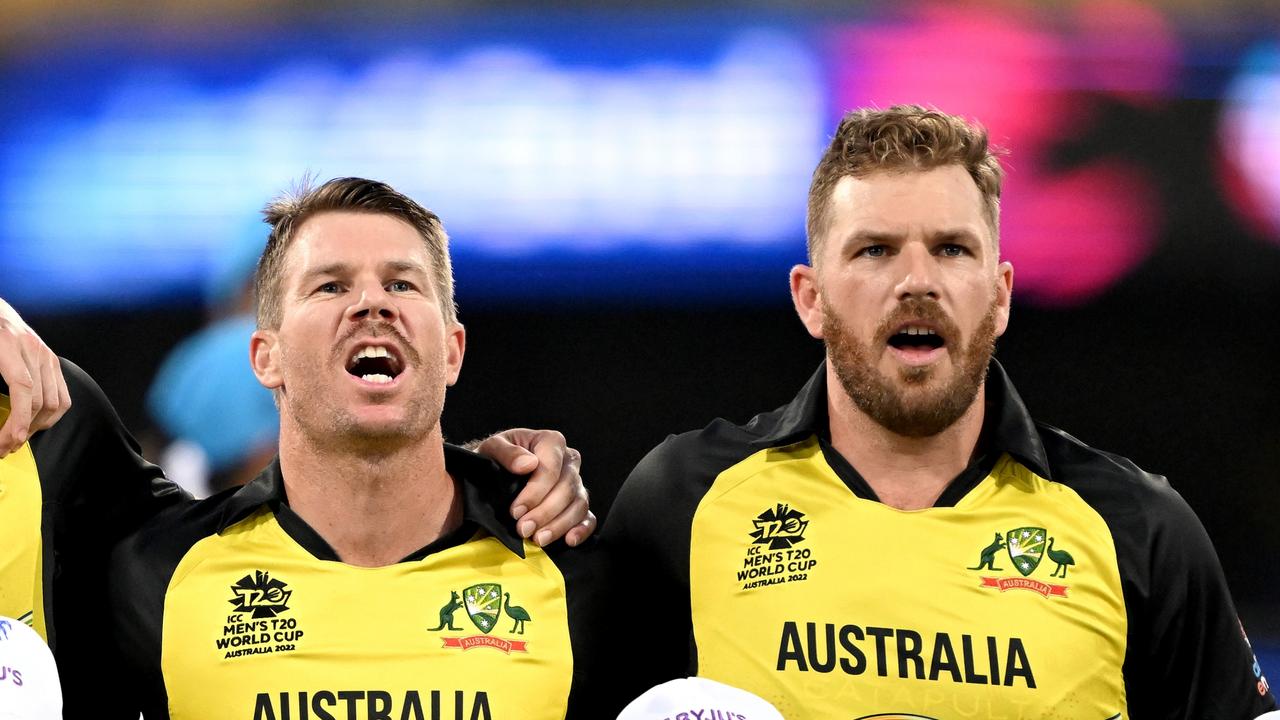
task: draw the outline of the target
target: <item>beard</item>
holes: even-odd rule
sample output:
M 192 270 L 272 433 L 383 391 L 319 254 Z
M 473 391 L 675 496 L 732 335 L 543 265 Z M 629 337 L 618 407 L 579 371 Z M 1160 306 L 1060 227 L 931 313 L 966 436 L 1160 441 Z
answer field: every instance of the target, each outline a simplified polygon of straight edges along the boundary
M 287 347 L 282 347 L 282 361 L 287 366 L 298 367 L 277 399 L 282 415 L 287 413 L 310 444 L 330 450 L 344 448 L 363 454 L 385 454 L 426 437 L 438 426 L 444 403 L 446 382 L 443 356 L 424 362 L 422 355 L 395 328 L 385 325 L 374 323 L 354 327 L 336 343 L 330 357 L 320 363 L 315 361 L 323 356 L 302 352 L 294 353 Z M 402 355 L 405 369 L 412 368 L 418 376 L 414 379 L 420 390 L 403 401 L 403 412 L 398 420 L 371 421 L 361 418 L 348 407 L 336 401 L 334 390 L 326 385 L 332 366 L 345 364 L 348 343 L 357 337 L 367 338 L 390 337 L 395 341 Z
M 900 436 L 918 438 L 934 436 L 954 424 L 972 405 L 984 381 L 995 343 L 996 303 L 994 299 L 966 346 L 959 347 L 959 329 L 935 301 L 907 298 L 879 325 L 869 343 L 864 344 L 847 329 L 833 309 L 823 299 L 823 331 L 829 360 L 844 391 L 860 410 L 881 426 Z M 899 368 L 897 378 L 887 377 L 876 368 L 874 361 L 895 329 L 910 321 L 926 321 L 934 325 L 948 342 L 945 346 L 955 371 L 952 377 L 938 387 L 930 387 L 930 381 L 938 370 L 929 366 Z

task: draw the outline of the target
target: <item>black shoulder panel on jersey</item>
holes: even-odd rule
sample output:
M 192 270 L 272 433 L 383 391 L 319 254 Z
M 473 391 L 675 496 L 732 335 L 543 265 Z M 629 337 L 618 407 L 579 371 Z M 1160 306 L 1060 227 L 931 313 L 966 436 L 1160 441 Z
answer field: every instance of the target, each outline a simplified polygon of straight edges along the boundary
M 1124 674 L 1131 717 L 1251 719 L 1276 705 L 1270 693 L 1259 693 L 1254 658 L 1240 624 L 1214 547 L 1195 513 L 1164 477 L 1147 473 L 1126 458 L 1091 448 L 1063 431 L 1040 424 L 1041 437 L 1057 481 L 1071 487 L 1105 520 L 1114 540 L 1129 624 Z
M 601 531 L 601 544 L 607 558 L 605 586 L 611 596 L 607 603 L 627 617 L 639 645 L 616 671 L 614 706 L 606 708 L 615 715 L 626 702 L 658 683 L 696 673 L 696 653 L 693 643 L 689 580 L 689 552 L 693 516 L 702 499 L 720 473 L 762 449 L 751 444 L 775 429 L 784 409 L 759 415 L 743 427 L 718 418 L 702 430 L 671 436 L 641 460 L 621 488 Z
M 119 695 L 121 707 L 135 718 L 142 711 L 149 720 L 167 717 L 165 685 L 160 669 L 165 595 L 177 566 L 194 545 L 205 537 L 215 534 L 226 503 L 239 489 L 232 489 L 204 500 L 188 502 L 169 508 L 118 544 L 111 556 L 110 611 L 114 616 L 113 646 L 120 655 Z
M 608 628 L 611 623 L 628 628 L 626 634 L 630 636 L 630 619 L 620 617 L 608 603 L 609 597 L 601 581 L 604 561 L 598 536 L 592 536 L 579 546 L 571 548 L 563 542 L 552 543 L 545 551 L 564 578 L 573 664 L 572 681 L 565 720 L 592 720 L 603 717 L 611 717 L 604 708 L 611 698 L 610 685 L 616 681 L 614 654 L 607 646 Z
M 64 359 L 60 362 L 73 405 L 53 428 L 34 434 L 30 442 L 42 486 L 46 618 L 51 643 L 57 657 L 64 698 L 64 716 L 70 720 L 78 718 L 109 718 L 97 700 L 113 689 L 104 678 L 100 652 L 103 630 L 103 609 L 106 604 L 107 560 L 112 545 L 161 509 L 185 499 L 185 492 L 165 479 L 159 468 L 147 461 L 99 386 L 79 367 Z
M 73 405 L 65 416 L 51 428 L 33 435 L 31 444 L 47 495 L 62 506 L 64 512 L 82 515 L 77 521 L 96 522 L 102 531 L 120 537 L 162 508 L 184 497 L 182 490 L 165 479 L 160 469 L 143 458 L 138 443 L 127 430 L 105 394 L 95 381 L 76 365 L 63 358 L 61 365 Z M 100 534 L 92 539 L 97 545 L 103 538 Z

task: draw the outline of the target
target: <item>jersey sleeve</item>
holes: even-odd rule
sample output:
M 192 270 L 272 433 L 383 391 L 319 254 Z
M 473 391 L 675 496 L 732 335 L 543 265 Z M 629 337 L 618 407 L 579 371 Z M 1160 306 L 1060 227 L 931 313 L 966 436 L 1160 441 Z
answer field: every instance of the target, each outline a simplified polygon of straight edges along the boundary
M 99 386 L 79 367 L 63 359 L 62 364 L 73 406 L 57 425 L 32 437 L 31 443 L 37 467 L 45 486 L 44 526 L 50 561 L 45 564 L 50 637 L 58 662 L 65 698 L 64 716 L 70 719 L 81 717 L 109 718 L 101 697 L 110 695 L 110 687 L 104 683 L 103 660 L 108 645 L 104 629 L 109 618 L 105 600 L 108 555 L 113 545 L 160 510 L 186 497 L 185 493 L 165 479 L 160 469 L 147 461 Z
M 1105 520 L 1114 541 L 1128 624 L 1124 676 L 1130 718 L 1251 720 L 1276 705 L 1242 628 L 1218 558 L 1208 534 L 1190 506 L 1163 477 L 1146 472 L 1124 457 L 1092 449 L 1058 429 L 1041 425 L 1041 435 L 1057 481 L 1070 485 Z
M 545 550 L 562 574 L 564 581 L 573 664 L 572 679 L 565 720 L 592 720 L 603 717 L 612 717 L 606 709 L 611 695 L 610 684 L 613 680 L 612 668 L 616 640 L 629 634 L 623 629 L 624 625 L 612 622 L 611 596 L 605 583 L 601 582 L 603 561 L 598 535 L 587 538 L 584 543 L 572 548 L 563 543 L 555 543 Z
M 692 516 L 705 487 L 699 493 L 696 478 L 691 477 L 681 438 L 670 438 L 640 461 L 626 480 L 608 514 L 601 533 L 601 545 L 606 557 L 603 585 L 609 589 L 614 616 L 633 640 L 611 682 L 611 701 L 607 708 L 615 716 L 628 702 L 659 683 L 695 674 L 689 584 L 689 546 Z
M 1251 719 L 1276 706 L 1237 614 L 1220 563 L 1207 533 L 1190 507 L 1162 478 L 1146 476 L 1150 494 L 1140 505 L 1150 524 L 1119 539 L 1117 553 L 1128 554 L 1138 572 L 1129 574 L 1126 592 L 1130 604 L 1130 648 L 1125 668 L 1131 715 L 1136 718 L 1194 718 Z
M 229 490 L 201 501 L 188 500 L 166 509 L 116 544 L 109 558 L 109 580 L 105 589 L 105 607 L 112 620 L 103 637 L 113 652 L 113 666 L 109 669 L 112 691 L 109 701 L 113 716 L 138 720 L 139 713 L 148 720 L 166 720 L 168 716 L 167 694 L 162 671 L 162 636 L 166 594 L 173 575 L 185 554 L 202 538 L 216 533 L 223 508 L 222 502 L 235 491 Z
M 139 445 L 126 428 L 100 387 L 78 366 L 63 359 L 62 368 L 72 397 L 72 408 L 57 425 L 33 437 L 32 443 L 41 475 L 54 479 L 53 502 L 57 503 L 63 520 L 55 529 L 60 553 L 83 550 L 85 546 L 113 542 L 140 526 L 142 522 L 186 496 L 182 490 L 166 479 L 160 469 L 143 458 Z

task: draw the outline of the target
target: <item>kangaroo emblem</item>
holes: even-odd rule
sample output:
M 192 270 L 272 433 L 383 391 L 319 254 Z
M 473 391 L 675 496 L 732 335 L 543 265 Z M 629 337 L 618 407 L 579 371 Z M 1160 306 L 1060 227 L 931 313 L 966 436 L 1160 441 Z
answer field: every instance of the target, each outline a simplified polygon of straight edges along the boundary
M 463 606 L 463 604 L 457 592 L 453 591 L 449 602 L 439 610 L 439 618 L 440 622 L 437 627 L 429 629 L 429 631 L 439 631 L 443 629 L 456 630 L 461 630 L 462 628 L 454 626 L 453 619 L 454 613 Z
M 996 553 L 1005 546 L 1000 533 L 996 532 L 994 536 L 994 541 L 982 550 L 979 566 L 966 568 L 973 570 L 988 569 L 994 572 L 1002 571 L 994 566 L 994 560 Z

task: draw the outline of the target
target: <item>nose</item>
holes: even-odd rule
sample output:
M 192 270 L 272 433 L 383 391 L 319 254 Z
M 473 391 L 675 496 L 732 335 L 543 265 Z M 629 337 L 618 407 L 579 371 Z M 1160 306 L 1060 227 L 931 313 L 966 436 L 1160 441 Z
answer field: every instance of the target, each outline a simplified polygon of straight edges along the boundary
M 347 314 L 349 319 L 354 321 L 367 320 L 379 320 L 393 323 L 398 318 L 398 310 L 394 302 L 393 296 L 389 293 L 380 284 L 372 283 L 361 289 L 355 303 L 350 306 Z
M 910 297 L 938 299 L 937 269 L 934 257 L 922 244 L 911 243 L 904 247 L 899 254 L 899 268 L 902 275 L 895 289 L 897 295 L 900 300 Z

